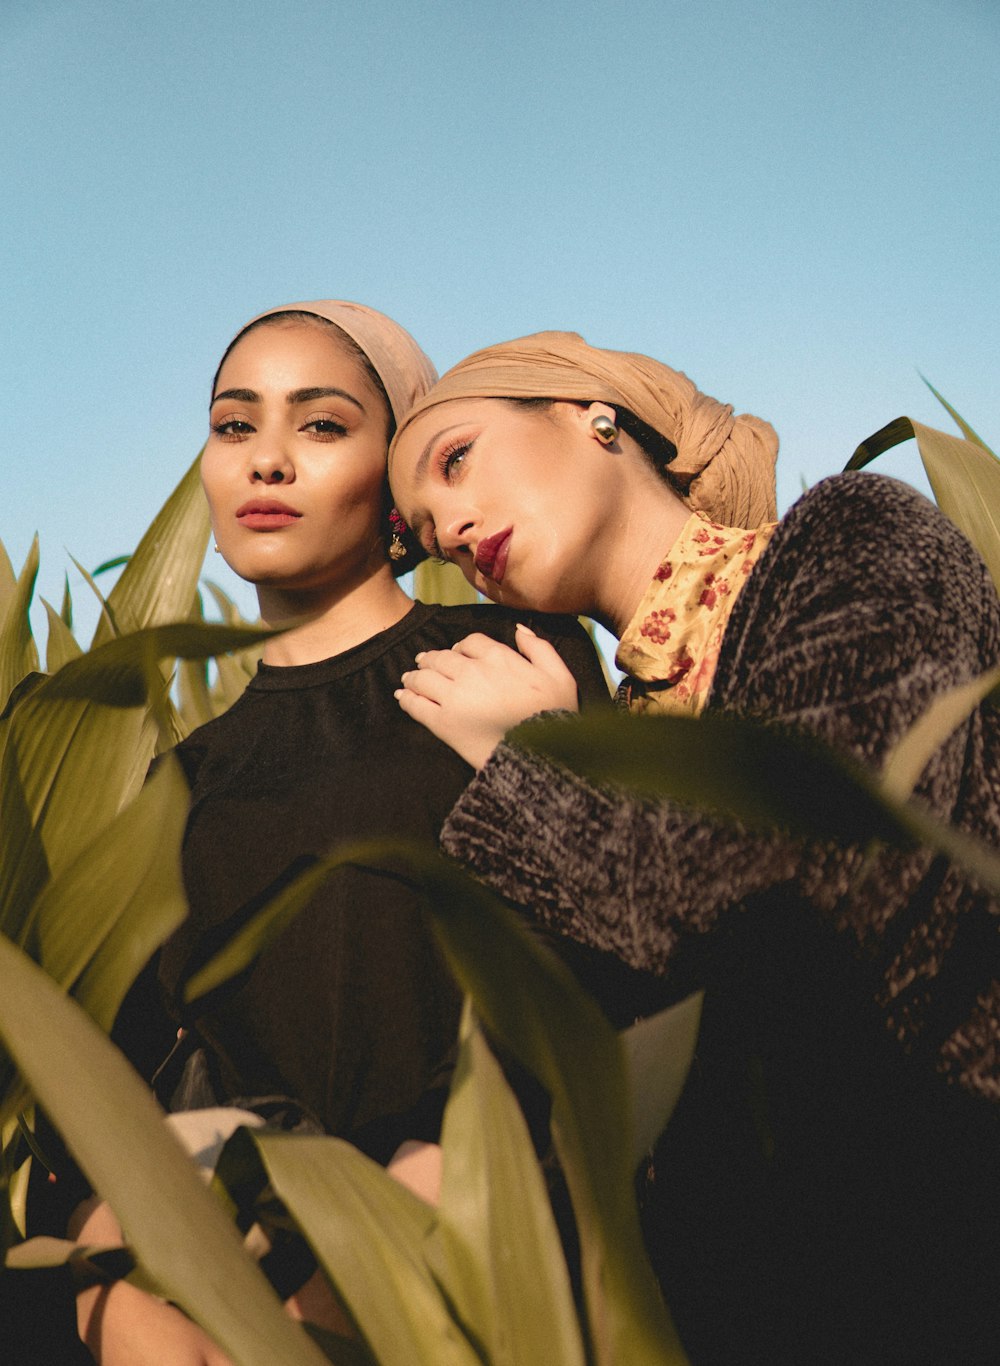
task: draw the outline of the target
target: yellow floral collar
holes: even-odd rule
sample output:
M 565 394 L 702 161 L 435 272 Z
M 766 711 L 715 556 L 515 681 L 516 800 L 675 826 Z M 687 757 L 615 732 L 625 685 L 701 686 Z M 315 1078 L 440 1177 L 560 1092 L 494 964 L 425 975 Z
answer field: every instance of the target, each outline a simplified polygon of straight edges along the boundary
M 628 675 L 619 691 L 632 711 L 699 712 L 706 702 L 717 663 L 723 635 L 739 592 L 774 532 L 777 522 L 752 530 L 727 527 L 712 522 L 704 513 L 696 512 L 690 517 L 664 559 L 619 642 L 615 663 Z

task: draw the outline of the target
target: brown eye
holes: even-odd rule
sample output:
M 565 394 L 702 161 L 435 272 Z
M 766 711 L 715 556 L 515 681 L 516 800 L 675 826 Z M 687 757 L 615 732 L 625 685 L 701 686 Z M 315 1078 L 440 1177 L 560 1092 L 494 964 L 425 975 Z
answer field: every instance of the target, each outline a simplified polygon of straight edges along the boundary
M 347 435 L 347 428 L 341 423 L 331 418 L 313 418 L 304 424 L 303 431 L 309 432 L 321 438 L 330 439 L 340 438 Z
M 213 434 L 223 440 L 236 441 L 252 433 L 254 429 L 250 423 L 240 419 L 228 419 L 211 425 Z

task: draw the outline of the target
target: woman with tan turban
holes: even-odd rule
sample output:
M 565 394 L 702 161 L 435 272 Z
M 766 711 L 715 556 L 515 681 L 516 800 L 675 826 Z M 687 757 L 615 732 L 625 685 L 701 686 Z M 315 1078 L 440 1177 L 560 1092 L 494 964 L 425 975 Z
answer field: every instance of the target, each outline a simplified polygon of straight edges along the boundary
M 255 586 L 263 622 L 288 629 L 266 642 L 262 662 L 242 697 L 225 714 L 194 731 L 176 750 L 192 791 L 183 847 L 183 874 L 191 913 L 159 955 L 159 981 L 174 1016 L 164 1034 L 172 1042 L 179 1022 L 186 1030 L 178 1057 L 161 1071 L 157 1091 L 171 1111 L 230 1105 L 284 1128 L 328 1133 L 346 1139 L 429 1199 L 434 1197 L 439 1164 L 437 1141 L 459 1026 L 460 994 L 440 955 L 418 892 L 384 870 L 356 867 L 328 881 L 246 974 L 191 1006 L 184 1003 L 186 980 L 260 907 L 307 865 L 342 844 L 391 833 L 433 846 L 443 819 L 473 771 L 458 755 L 400 712 L 392 696 L 400 674 L 418 650 L 445 650 L 474 630 L 512 644 L 521 615 L 484 604 L 448 608 L 411 601 L 396 578 L 417 562 L 416 548 L 389 500 L 385 455 L 397 422 L 434 382 L 434 368 L 410 335 L 389 317 L 356 303 L 322 299 L 271 310 L 243 327 L 226 350 L 212 385 L 209 435 L 200 467 L 217 548 L 236 573 Z M 211 1363 L 217 1358 L 181 1316 L 122 1283 L 89 1293 L 80 1316 L 83 1335 L 99 1360 L 139 1362 L 151 1332 L 156 1363 L 196 1360 L 180 1353 L 193 1335 Z M 570 669 L 583 702 L 608 699 L 603 673 L 589 639 L 576 621 L 532 618 Z M 154 1011 L 144 1020 L 135 1008 L 119 1030 L 133 1055 L 166 1056 Z M 281 1294 L 296 1292 L 315 1265 L 301 1259 L 280 1269 Z M 313 1318 L 328 1305 L 314 1276 L 297 1310 Z M 93 1221 L 79 1235 L 103 1242 Z
M 657 1157 L 648 1246 L 694 1363 L 919 1363 L 992 1360 L 1000 1327 L 998 1108 L 1000 1095 L 1000 906 L 959 870 L 928 852 L 879 852 L 751 834 L 685 809 L 600 788 L 502 737 L 535 712 L 575 709 L 566 673 L 545 644 L 519 630 L 517 654 L 479 636 L 421 657 L 404 678 L 398 701 L 480 769 L 443 826 L 442 847 L 537 921 L 659 976 L 673 997 L 707 988 L 696 1066 Z M 591 348 L 574 334 L 544 333 L 481 350 L 449 371 L 407 415 L 390 451 L 390 478 L 398 505 L 427 549 L 459 564 L 472 583 L 498 602 L 594 616 L 619 637 L 620 699 L 634 711 L 727 711 L 802 730 L 874 769 L 937 696 L 994 668 L 1000 658 L 1000 604 L 975 550 L 933 506 L 908 486 L 869 473 L 834 476 L 811 490 L 775 525 L 772 428 L 702 395 L 686 377 L 646 357 Z M 915 793 L 940 820 L 1000 844 L 1000 711 L 984 703 L 942 744 L 922 773 Z

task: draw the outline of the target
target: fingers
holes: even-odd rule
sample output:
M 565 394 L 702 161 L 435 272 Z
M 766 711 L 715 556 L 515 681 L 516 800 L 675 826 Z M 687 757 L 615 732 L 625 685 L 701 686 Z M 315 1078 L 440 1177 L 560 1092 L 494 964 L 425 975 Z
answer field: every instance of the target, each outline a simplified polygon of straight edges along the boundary
M 474 659 L 494 658 L 500 661 L 506 656 L 514 660 L 518 659 L 517 652 L 498 640 L 480 633 L 475 633 L 458 641 L 451 652 L 467 658 Z
M 437 674 L 453 680 L 460 676 L 467 659 L 457 653 L 455 649 L 448 650 L 437 650 L 420 652 L 415 657 L 415 663 L 419 672 L 427 674 Z
M 455 679 L 430 668 L 405 672 L 401 677 L 401 683 L 404 690 L 440 704 L 447 694 Z
M 526 624 L 519 622 L 516 627 L 516 640 L 518 649 L 522 655 L 532 663 L 550 673 L 555 666 L 561 671 L 568 671 L 556 649 L 550 642 L 540 637 Z
M 404 713 L 440 737 L 442 710 L 440 704 L 406 686 L 395 691 L 394 696 Z
M 526 660 L 547 676 L 555 686 L 561 701 L 560 705 L 573 709 L 577 707 L 578 696 L 575 678 L 557 650 L 550 642 L 540 637 L 526 625 L 518 622 L 516 637 L 518 648 Z

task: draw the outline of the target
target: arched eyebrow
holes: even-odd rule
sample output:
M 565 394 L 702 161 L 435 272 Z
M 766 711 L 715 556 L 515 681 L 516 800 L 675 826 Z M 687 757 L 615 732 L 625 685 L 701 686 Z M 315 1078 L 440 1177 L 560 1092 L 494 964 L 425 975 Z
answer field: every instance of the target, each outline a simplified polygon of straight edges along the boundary
M 440 430 L 431 436 L 418 457 L 414 470 L 414 480 L 417 484 L 424 478 L 434 447 L 447 434 L 467 424 L 459 423 Z
M 361 412 L 365 412 L 364 405 L 355 396 L 344 390 L 333 387 L 312 387 L 291 391 L 286 397 L 287 405 L 292 406 L 306 402 L 311 402 L 324 397 L 341 397 L 357 407 Z M 223 399 L 249 403 L 258 403 L 262 401 L 259 393 L 250 389 L 235 388 L 218 392 L 212 399 L 213 404 Z
M 287 396 L 287 402 L 290 406 L 326 397 L 339 397 L 345 399 L 364 413 L 364 406 L 358 398 L 346 391 L 333 387 L 315 387 L 296 390 L 291 392 Z

